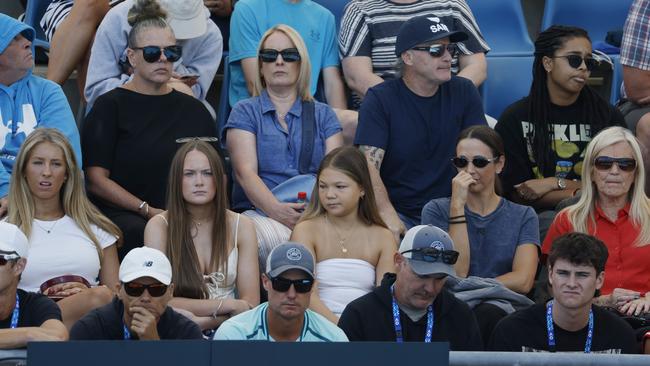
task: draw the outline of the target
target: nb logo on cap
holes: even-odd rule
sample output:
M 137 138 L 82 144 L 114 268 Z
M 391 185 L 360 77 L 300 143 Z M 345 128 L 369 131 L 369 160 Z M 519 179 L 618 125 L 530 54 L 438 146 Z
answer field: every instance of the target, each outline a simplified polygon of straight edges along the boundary
M 298 261 L 302 258 L 302 254 L 300 250 L 296 248 L 291 248 L 287 251 L 286 255 L 288 257 L 286 258 L 292 261 Z
M 445 249 L 443 243 L 440 241 L 433 241 L 429 246 L 437 250 L 443 250 Z
M 153 261 L 145 261 L 143 264 L 144 267 L 152 267 L 153 265 Z

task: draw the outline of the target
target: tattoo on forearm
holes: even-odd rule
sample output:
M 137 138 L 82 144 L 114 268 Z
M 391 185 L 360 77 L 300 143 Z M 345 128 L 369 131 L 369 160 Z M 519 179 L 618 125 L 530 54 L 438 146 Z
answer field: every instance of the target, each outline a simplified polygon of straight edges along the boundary
M 384 150 L 377 147 L 362 145 L 358 147 L 362 153 L 366 156 L 370 164 L 372 164 L 378 171 L 380 168 L 383 160 L 384 154 Z

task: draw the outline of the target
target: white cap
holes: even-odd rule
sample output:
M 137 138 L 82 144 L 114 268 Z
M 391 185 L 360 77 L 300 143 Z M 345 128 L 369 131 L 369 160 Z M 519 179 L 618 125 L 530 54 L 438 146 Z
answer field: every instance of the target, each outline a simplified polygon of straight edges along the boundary
M 0 250 L 9 253 L 14 252 L 22 258 L 27 258 L 29 249 L 29 241 L 23 232 L 15 225 L 5 222 L 0 222 Z
M 199 37 L 205 33 L 207 28 L 207 9 L 204 5 L 203 0 L 157 0 L 163 9 L 167 12 L 167 16 L 166 20 L 172 29 L 176 38 L 181 40 Z
M 119 281 L 126 283 L 142 277 L 151 277 L 166 285 L 171 284 L 172 272 L 171 264 L 164 253 L 156 249 L 145 247 L 131 249 L 123 259 L 119 271 Z

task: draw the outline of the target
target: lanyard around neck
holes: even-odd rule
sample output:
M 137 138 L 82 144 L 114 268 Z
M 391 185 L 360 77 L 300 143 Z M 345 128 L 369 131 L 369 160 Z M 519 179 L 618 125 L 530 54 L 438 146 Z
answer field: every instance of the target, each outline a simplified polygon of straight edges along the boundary
M 14 329 L 18 327 L 19 314 L 20 310 L 19 298 L 18 293 L 16 293 L 16 297 L 15 306 L 13 310 L 12 315 L 10 327 L 12 329 Z
M 399 310 L 394 294 L 394 283 L 389 290 L 391 290 L 392 304 L 393 323 L 396 335 L 396 342 L 400 343 L 404 342 Z M 430 343 L 432 339 L 432 331 L 434 323 L 434 317 L 432 305 L 427 306 L 427 323 L 424 341 L 426 343 Z
M 556 352 L 556 341 L 554 333 L 554 328 L 552 316 L 552 311 L 554 300 L 548 302 L 546 309 L 546 316 L 547 328 L 548 340 L 549 352 Z M 589 316 L 587 337 L 584 350 L 584 353 L 590 353 L 592 344 L 594 325 L 593 311 L 590 308 Z

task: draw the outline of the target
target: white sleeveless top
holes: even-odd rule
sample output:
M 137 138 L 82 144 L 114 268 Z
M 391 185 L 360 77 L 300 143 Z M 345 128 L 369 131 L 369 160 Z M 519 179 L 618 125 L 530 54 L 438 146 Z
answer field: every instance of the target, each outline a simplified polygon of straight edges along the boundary
M 316 263 L 316 278 L 318 282 L 318 286 L 319 296 L 321 300 L 335 315 L 340 316 L 348 303 L 369 292 L 375 287 L 375 267 L 369 263 L 360 259 L 338 258 L 332 258 Z

